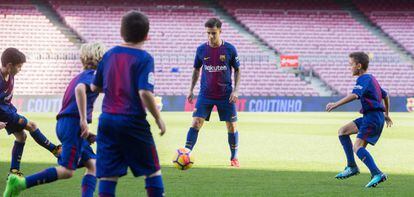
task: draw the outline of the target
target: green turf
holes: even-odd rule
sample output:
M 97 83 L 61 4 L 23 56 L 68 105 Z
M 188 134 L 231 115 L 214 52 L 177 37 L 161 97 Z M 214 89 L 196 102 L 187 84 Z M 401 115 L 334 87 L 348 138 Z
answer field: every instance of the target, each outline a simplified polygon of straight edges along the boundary
M 163 113 L 167 126 L 167 134 L 162 137 L 158 137 L 157 130 L 153 129 L 162 166 L 167 196 L 412 196 L 414 189 L 412 185 L 414 181 L 414 158 L 412 152 L 414 148 L 414 114 L 404 113 L 392 113 L 395 126 L 384 130 L 383 135 L 377 145 L 368 149 L 375 159 L 380 168 L 389 175 L 389 180 L 374 189 L 366 189 L 362 187 L 371 179 L 367 169 L 357 158 L 362 174 L 346 180 L 337 180 L 333 178 L 338 171 L 342 170 L 346 162 L 342 148 L 337 138 L 337 129 L 360 115 L 356 113 L 239 113 L 240 144 L 239 155 L 241 169 L 234 169 L 229 167 L 229 154 L 226 131 L 224 123 L 219 122 L 216 115 L 212 116 L 212 122 L 206 122 L 201 132 L 193 154 L 196 160 L 193 168 L 188 171 L 180 171 L 172 168 L 171 161 L 175 149 L 183 145 L 186 137 L 187 130 L 191 123 L 191 113 Z M 21 196 L 80 196 L 80 185 L 83 168 L 76 173 L 73 179 L 61 181 L 47 185 L 40 186 L 23 192 Z M 26 175 L 54 165 L 55 159 L 28 137 L 22 161 L 22 170 Z M 3 130 L 0 135 L 0 191 L 4 190 L 5 181 L 9 165 L 13 136 L 7 136 Z M 143 178 L 134 178 L 130 174 L 120 180 L 117 189 L 117 196 L 145 196 Z M 57 140 L 54 130 L 55 124 L 54 114 L 25 114 L 29 118 L 37 123 L 43 132 L 53 141 Z M 91 129 L 96 130 L 96 120 Z

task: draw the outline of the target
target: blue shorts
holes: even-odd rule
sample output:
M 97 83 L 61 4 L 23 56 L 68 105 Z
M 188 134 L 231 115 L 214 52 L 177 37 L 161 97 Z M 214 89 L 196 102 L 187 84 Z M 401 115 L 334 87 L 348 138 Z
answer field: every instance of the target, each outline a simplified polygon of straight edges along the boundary
M 219 114 L 220 121 L 232 122 L 236 122 L 237 120 L 237 113 L 235 103 L 230 103 L 228 99 L 222 100 L 215 100 L 203 98 L 198 97 L 195 108 L 195 110 L 193 113 L 193 117 L 199 117 L 209 121 L 211 113 L 212 110 L 215 105 Z
M 359 138 L 367 142 L 372 145 L 375 145 L 379 138 L 380 138 L 384 125 L 385 120 L 384 117 L 383 112 L 379 111 L 375 111 L 373 112 L 369 112 L 365 114 L 364 115 L 364 116 L 355 120 L 354 121 L 359 131 L 357 135 L 357 138 Z
M 62 144 L 62 152 L 58 160 L 58 164 L 72 170 L 75 170 L 80 167 L 83 167 L 85 162 L 96 157 L 92 149 L 87 141 L 80 137 L 80 127 L 79 122 L 80 122 L 79 118 L 73 117 L 60 117 L 57 122 L 56 128 L 56 132 L 58 137 Z
M 150 175 L 161 169 L 160 168 L 159 162 L 154 140 L 150 130 L 150 126 L 145 117 L 141 117 L 122 115 L 118 115 L 102 113 L 99 119 L 97 142 L 97 161 L 96 165 L 98 178 L 107 177 L 120 177 L 126 175 L 128 167 L 130 168 L 134 176 L 137 177 L 143 175 Z
M 28 121 L 24 116 L 20 115 L 16 112 L 10 112 L 12 113 L 8 113 L 2 114 L 0 116 L 0 121 L 5 123 L 7 122 L 6 126 L 6 130 L 9 135 L 13 133 L 23 131 L 23 129 L 27 126 L 28 122 Z

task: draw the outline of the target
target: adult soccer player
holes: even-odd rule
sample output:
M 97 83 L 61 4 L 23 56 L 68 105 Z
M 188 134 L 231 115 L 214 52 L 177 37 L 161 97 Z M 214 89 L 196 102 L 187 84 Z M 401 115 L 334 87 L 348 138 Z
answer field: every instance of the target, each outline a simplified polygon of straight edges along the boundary
M 77 75 L 69 84 L 65 92 L 63 99 L 62 108 L 57 116 L 56 132 L 59 139 L 62 143 L 62 152 L 58 159 L 59 166 L 48 168 L 38 173 L 28 176 L 25 178 L 10 174 L 4 194 L 5 197 L 12 196 L 17 196 L 23 190 L 42 184 L 53 182 L 59 179 L 68 179 L 72 177 L 75 170 L 80 167 L 85 166 L 86 172 L 82 181 L 82 196 L 87 197 L 92 197 L 95 189 L 96 184 L 95 169 L 96 157 L 89 143 L 86 139 L 90 136 L 88 127 L 88 123 L 92 123 L 92 117 L 93 105 L 99 93 L 92 92 L 90 88 L 97 66 L 102 57 L 105 52 L 105 46 L 100 43 L 90 43 L 82 45 L 80 58 L 83 65 L 84 71 Z
M 97 142 L 97 176 L 99 180 L 99 196 L 114 196 L 118 178 L 126 175 L 128 166 L 135 177 L 145 175 L 145 186 L 148 196 L 164 196 L 164 189 L 158 157 L 153 137 L 150 130 L 150 126 L 146 119 L 145 106 L 155 119 L 157 125 L 161 131 L 160 135 L 164 134 L 166 130 L 164 122 L 161 117 L 160 113 L 157 109 L 153 94 L 154 84 L 154 58 L 142 48 L 147 39 L 149 28 L 149 19 L 143 14 L 136 11 L 131 11 L 122 16 L 121 27 L 121 33 L 124 43 L 110 49 L 104 56 L 98 68 L 92 87 L 93 91 L 103 91 L 105 95 L 103 100 L 102 113 L 99 119 Z
M 375 145 L 380 137 L 385 121 L 388 128 L 393 124 L 389 115 L 390 101 L 387 92 L 382 89 L 375 77 L 367 72 L 369 61 L 368 55 L 362 52 L 354 52 L 349 55 L 349 62 L 353 75 L 358 77 L 354 88 L 351 94 L 336 102 L 327 104 L 326 109 L 329 112 L 341 106 L 354 100 L 359 99 L 361 102 L 362 107 L 361 112 L 364 116 L 347 124 L 339 129 L 338 135 L 346 155 L 348 164 L 343 171 L 336 175 L 336 179 L 344 179 L 359 174 L 359 170 L 354 159 L 354 151 L 359 158 L 369 169 L 372 176 L 371 181 L 364 187 L 374 187 L 387 179 L 387 175 L 380 171 L 375 163 L 373 158 L 366 148 L 367 144 Z M 353 145 L 349 136 L 353 134 L 357 134 L 356 140 Z
M 26 57 L 22 52 L 15 48 L 8 48 L 1 54 L 1 64 L 2 62 L 0 81 L 0 122 L 6 123 L 6 130 L 9 135 L 12 134 L 16 137 L 12 151 L 11 165 L 9 174 L 23 175 L 20 171 L 20 167 L 23 151 L 27 136 L 24 130 L 27 130 L 35 141 L 40 145 L 49 151 L 57 157 L 59 155 L 61 147 L 53 144 L 43 135 L 35 123 L 29 120 L 25 117 L 17 113 L 17 110 L 11 102 L 13 96 L 14 80 L 15 75 L 19 73 L 23 65 L 26 61 Z
M 240 77 L 239 61 L 236 48 L 231 44 L 220 39 L 222 22 L 216 18 L 210 18 L 205 24 L 208 42 L 201 44 L 197 49 L 195 59 L 191 85 L 187 100 L 192 104 L 194 97 L 193 90 L 198 80 L 201 69 L 202 71 L 200 91 L 196 102 L 192 125 L 188 132 L 185 148 L 192 150 L 197 140 L 198 134 L 205 120 L 209 121 L 211 112 L 214 106 L 216 106 L 219 114 L 220 120 L 226 122 L 228 134 L 228 141 L 231 153 L 231 166 L 239 167 L 239 163 L 237 155 L 239 134 L 236 127 L 237 115 L 235 104 L 238 99 L 238 90 Z M 231 74 L 234 69 L 234 88 L 232 88 Z

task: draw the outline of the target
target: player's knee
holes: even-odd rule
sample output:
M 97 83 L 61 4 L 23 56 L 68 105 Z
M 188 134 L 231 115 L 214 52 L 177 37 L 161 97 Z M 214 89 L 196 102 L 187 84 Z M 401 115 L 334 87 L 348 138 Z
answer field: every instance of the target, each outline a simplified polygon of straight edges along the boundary
M 87 174 L 95 175 L 96 173 L 96 161 L 95 159 L 91 159 L 89 160 L 85 163 L 86 171 Z
M 236 124 L 232 122 L 227 124 L 227 129 L 229 133 L 235 133 L 236 131 Z
M 360 148 L 364 146 L 361 145 L 356 143 L 353 145 L 353 149 L 354 153 L 357 153 Z
M 198 118 L 197 118 L 193 120 L 192 127 L 193 128 L 197 130 L 200 130 L 203 124 L 203 120 Z
M 19 142 L 24 143 L 26 141 L 27 137 L 26 133 L 22 131 L 21 131 L 17 133 L 15 133 L 15 135 L 16 141 Z
M 157 176 L 161 176 L 162 175 L 161 170 L 159 170 L 154 173 L 147 176 L 146 178 L 149 178 Z
M 26 129 L 30 132 L 35 132 L 33 131 L 37 130 L 37 126 L 34 122 L 30 121 L 29 122 L 26 127 Z
M 58 169 L 59 174 L 57 175 L 59 175 L 59 179 L 67 179 L 72 178 L 74 174 L 74 170 L 69 169 L 65 167 L 60 167 L 62 168 Z
M 339 136 L 346 135 L 346 131 L 345 127 L 341 127 L 338 131 L 338 134 Z

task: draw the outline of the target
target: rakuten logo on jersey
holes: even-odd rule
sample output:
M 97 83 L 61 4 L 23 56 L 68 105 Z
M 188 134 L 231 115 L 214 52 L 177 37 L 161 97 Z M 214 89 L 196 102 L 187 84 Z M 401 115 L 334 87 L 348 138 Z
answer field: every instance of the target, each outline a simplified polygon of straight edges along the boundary
M 220 66 L 204 65 L 203 64 L 204 69 L 209 72 L 218 72 L 225 71 L 227 70 L 227 66 L 224 65 Z

